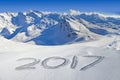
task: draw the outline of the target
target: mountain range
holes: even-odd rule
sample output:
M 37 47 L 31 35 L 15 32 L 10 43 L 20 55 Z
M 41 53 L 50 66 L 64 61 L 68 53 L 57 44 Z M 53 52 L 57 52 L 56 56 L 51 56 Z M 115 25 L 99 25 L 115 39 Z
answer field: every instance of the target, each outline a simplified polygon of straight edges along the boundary
M 73 10 L 69 10 L 71 11 L 67 13 L 49 12 L 41 12 L 33 10 L 29 10 L 31 11 L 24 12 L 20 12 L 16 13 L 10 12 L 0 13 L 0 35 L 7 39 L 15 41 L 27 43 L 31 44 L 42 45 L 58 45 L 74 43 L 79 42 L 83 42 L 95 40 L 99 39 L 105 36 L 112 35 L 120 35 L 120 16 L 116 16 L 106 15 L 100 13 L 90 12 L 82 12 Z

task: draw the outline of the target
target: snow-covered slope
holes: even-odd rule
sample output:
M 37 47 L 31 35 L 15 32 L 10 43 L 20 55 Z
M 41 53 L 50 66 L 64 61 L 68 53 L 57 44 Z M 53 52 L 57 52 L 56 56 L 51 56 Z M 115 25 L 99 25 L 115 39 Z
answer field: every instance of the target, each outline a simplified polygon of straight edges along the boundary
M 49 12 L 45 12 L 33 11 L 14 13 L 0 13 L 0 69 L 0 80 L 120 80 L 120 66 L 119 62 L 120 56 L 120 16 L 113 16 L 105 15 L 98 13 L 82 13 L 78 11 L 71 10 L 70 13 L 64 13 L 64 14 Z M 36 45 L 30 45 L 32 44 L 38 44 Z M 60 45 L 63 44 L 65 45 Z M 45 45 L 47 46 L 42 46 Z
M 111 37 L 105 37 L 99 40 L 91 41 L 92 42 L 78 43 L 73 44 L 58 46 L 42 46 L 30 45 L 25 43 L 13 42 L 2 37 L 0 37 L 0 62 L 1 60 L 0 67 L 0 80 L 81 80 L 119 80 L 120 78 L 119 73 L 120 75 L 120 66 L 119 62 L 120 56 L 120 51 L 108 46 L 111 46 L 108 44 L 111 44 L 116 38 L 119 39 L 119 37 L 113 37 L 115 36 Z
M 78 11 L 71 10 L 70 13 L 62 14 L 61 13 L 47 12 L 31 11 L 33 10 L 27 12 L 9 13 L 11 12 L 4 13 L 0 13 L 0 35 L 6 37 L 4 38 L 8 39 L 21 42 L 34 44 L 41 45 L 55 45 L 71 43 L 76 42 L 81 42 L 95 40 L 100 38 L 104 36 L 105 35 L 111 34 L 115 34 L 119 35 L 120 19 L 120 18 L 118 15 L 117 17 L 111 16 L 107 16 L 97 13 L 81 13 Z

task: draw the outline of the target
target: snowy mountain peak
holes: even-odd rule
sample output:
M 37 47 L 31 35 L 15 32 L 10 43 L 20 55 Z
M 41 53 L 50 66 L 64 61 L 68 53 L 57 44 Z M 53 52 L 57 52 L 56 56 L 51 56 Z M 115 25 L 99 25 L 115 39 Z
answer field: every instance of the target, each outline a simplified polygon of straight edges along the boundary
M 70 13 L 66 15 L 64 14 L 56 13 L 48 12 L 50 13 L 35 11 L 36 10 L 31 10 L 27 12 L 9 13 L 0 13 L 0 35 L 1 35 L 8 39 L 22 42 L 26 42 L 28 43 L 33 42 L 36 44 L 41 45 L 39 44 L 47 45 L 51 45 L 64 44 L 76 42 L 90 41 L 90 40 L 94 39 L 94 40 L 106 35 L 111 34 L 115 34 L 119 35 L 120 34 L 119 30 L 120 24 L 120 18 L 110 17 L 112 16 L 106 17 L 98 13 L 83 13 L 79 11 L 71 10 L 70 9 Z
M 81 14 L 80 11 L 75 10 L 71 9 L 69 11 L 70 16 L 71 15 L 80 15 Z

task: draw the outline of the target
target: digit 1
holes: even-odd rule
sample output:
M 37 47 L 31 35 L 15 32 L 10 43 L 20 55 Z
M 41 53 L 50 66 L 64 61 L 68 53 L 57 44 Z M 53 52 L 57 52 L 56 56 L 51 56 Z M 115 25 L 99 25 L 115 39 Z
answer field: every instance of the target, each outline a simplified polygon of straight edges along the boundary
M 75 68 L 78 62 L 77 57 L 78 56 L 73 56 L 72 60 L 71 67 L 73 70 Z

